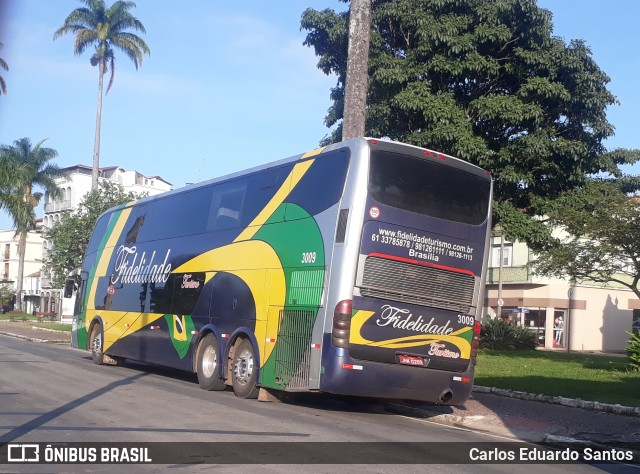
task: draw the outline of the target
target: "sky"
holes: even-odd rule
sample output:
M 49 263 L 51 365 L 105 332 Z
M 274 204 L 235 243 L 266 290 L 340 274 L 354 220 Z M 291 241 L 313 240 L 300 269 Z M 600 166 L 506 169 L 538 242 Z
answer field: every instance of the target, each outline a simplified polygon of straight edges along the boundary
M 138 0 L 132 12 L 144 24 L 147 34 L 141 35 L 152 51 L 137 71 L 130 60 L 116 51 L 115 84 L 103 101 L 100 165 L 134 169 L 145 175 L 162 177 L 175 188 L 311 150 L 330 132 L 324 125 L 330 91 L 337 81 L 319 71 L 313 49 L 303 45 L 306 32 L 300 30 L 300 17 L 305 8 L 345 10 L 348 5 L 337 0 L 294 0 L 226 2 L 219 0 Z M 72 34 L 53 41 L 53 34 L 72 10 L 82 5 L 76 0 L 0 0 L 0 41 L 5 45 L 0 54 L 11 70 L 0 72 L 7 83 L 8 95 L 0 97 L 0 144 L 11 144 L 16 140 L 28 136 L 34 144 L 42 139 L 59 153 L 55 161 L 61 167 L 92 163 L 98 84 L 98 70 L 89 64 L 90 51 L 79 57 L 74 56 Z M 555 36 L 586 41 L 598 66 L 611 78 L 609 89 L 621 103 L 608 109 L 608 118 L 617 131 L 605 144 L 610 148 L 640 148 L 636 111 L 640 111 L 640 92 L 636 83 L 640 73 L 640 0 L 613 0 L 605 4 L 600 0 L 538 0 L 539 6 L 552 11 Z M 0 211 L 0 229 L 11 229 L 11 219 Z M 640 173 L 640 164 L 625 171 Z

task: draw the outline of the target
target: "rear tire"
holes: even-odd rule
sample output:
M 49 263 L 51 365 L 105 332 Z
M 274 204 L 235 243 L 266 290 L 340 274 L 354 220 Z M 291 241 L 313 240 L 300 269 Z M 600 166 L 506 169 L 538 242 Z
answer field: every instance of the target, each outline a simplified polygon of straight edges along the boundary
M 256 360 L 253 346 L 250 340 L 244 339 L 235 350 L 234 353 L 232 368 L 232 383 L 234 392 L 237 397 L 247 399 L 254 399 L 258 397 L 259 389 L 257 382 L 258 367 L 256 365 Z
M 201 389 L 211 391 L 221 391 L 226 389 L 226 384 L 220 375 L 220 355 L 217 340 L 214 334 L 208 333 L 198 345 L 197 372 L 198 381 Z
M 103 342 L 103 334 L 102 327 L 100 323 L 96 323 L 92 328 L 90 337 L 89 342 L 89 348 L 91 352 L 93 363 L 97 365 L 101 365 L 104 363 Z

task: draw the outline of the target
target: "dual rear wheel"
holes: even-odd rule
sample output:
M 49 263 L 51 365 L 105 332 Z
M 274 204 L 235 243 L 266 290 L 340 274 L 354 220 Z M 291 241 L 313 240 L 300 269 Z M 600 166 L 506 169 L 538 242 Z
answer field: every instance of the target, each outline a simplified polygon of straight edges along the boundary
M 231 373 L 232 385 L 235 395 L 241 398 L 248 399 L 257 398 L 259 390 L 257 383 L 257 376 L 258 370 L 253 345 L 249 339 L 243 339 L 235 349 L 232 361 Z M 203 390 L 222 390 L 226 389 L 226 383 L 221 375 L 225 367 L 220 367 L 221 361 L 220 353 L 216 337 L 210 333 L 205 336 L 198 347 L 197 368 L 198 383 Z

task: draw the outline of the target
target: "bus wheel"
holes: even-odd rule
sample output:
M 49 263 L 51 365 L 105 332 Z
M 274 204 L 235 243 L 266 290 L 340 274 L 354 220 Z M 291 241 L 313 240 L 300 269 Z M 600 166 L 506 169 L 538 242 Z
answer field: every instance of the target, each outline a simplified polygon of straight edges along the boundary
M 233 367 L 232 384 L 235 395 L 240 398 L 251 399 L 257 398 L 259 390 L 257 386 L 257 369 L 255 362 L 254 350 L 250 340 L 244 339 L 235 350 L 233 361 Z
M 103 342 L 103 338 L 102 327 L 100 323 L 95 323 L 91 331 L 90 342 L 89 340 L 92 359 L 95 364 L 100 365 L 104 363 Z
M 213 390 L 220 391 L 226 388 L 225 381 L 220 377 L 219 362 L 219 355 L 218 346 L 216 338 L 213 334 L 209 333 L 202 340 L 198 347 L 197 372 L 198 381 L 200 386 L 203 390 Z

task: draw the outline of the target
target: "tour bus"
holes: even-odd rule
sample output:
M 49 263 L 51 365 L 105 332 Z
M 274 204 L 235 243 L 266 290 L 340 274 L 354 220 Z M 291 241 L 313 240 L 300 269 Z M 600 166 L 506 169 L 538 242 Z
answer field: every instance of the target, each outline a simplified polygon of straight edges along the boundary
M 260 389 L 294 392 L 306 391 L 357 396 L 419 400 L 445 404 L 461 404 L 471 393 L 479 334 L 490 229 L 492 179 L 489 172 L 447 154 L 386 140 L 356 138 L 242 172 L 196 184 L 111 209 L 98 219 L 75 283 L 78 287 L 72 337 L 73 346 L 90 350 L 95 364 L 118 364 L 128 359 L 195 372 L 203 390 L 225 390 L 229 385 L 240 398 L 257 398 Z

